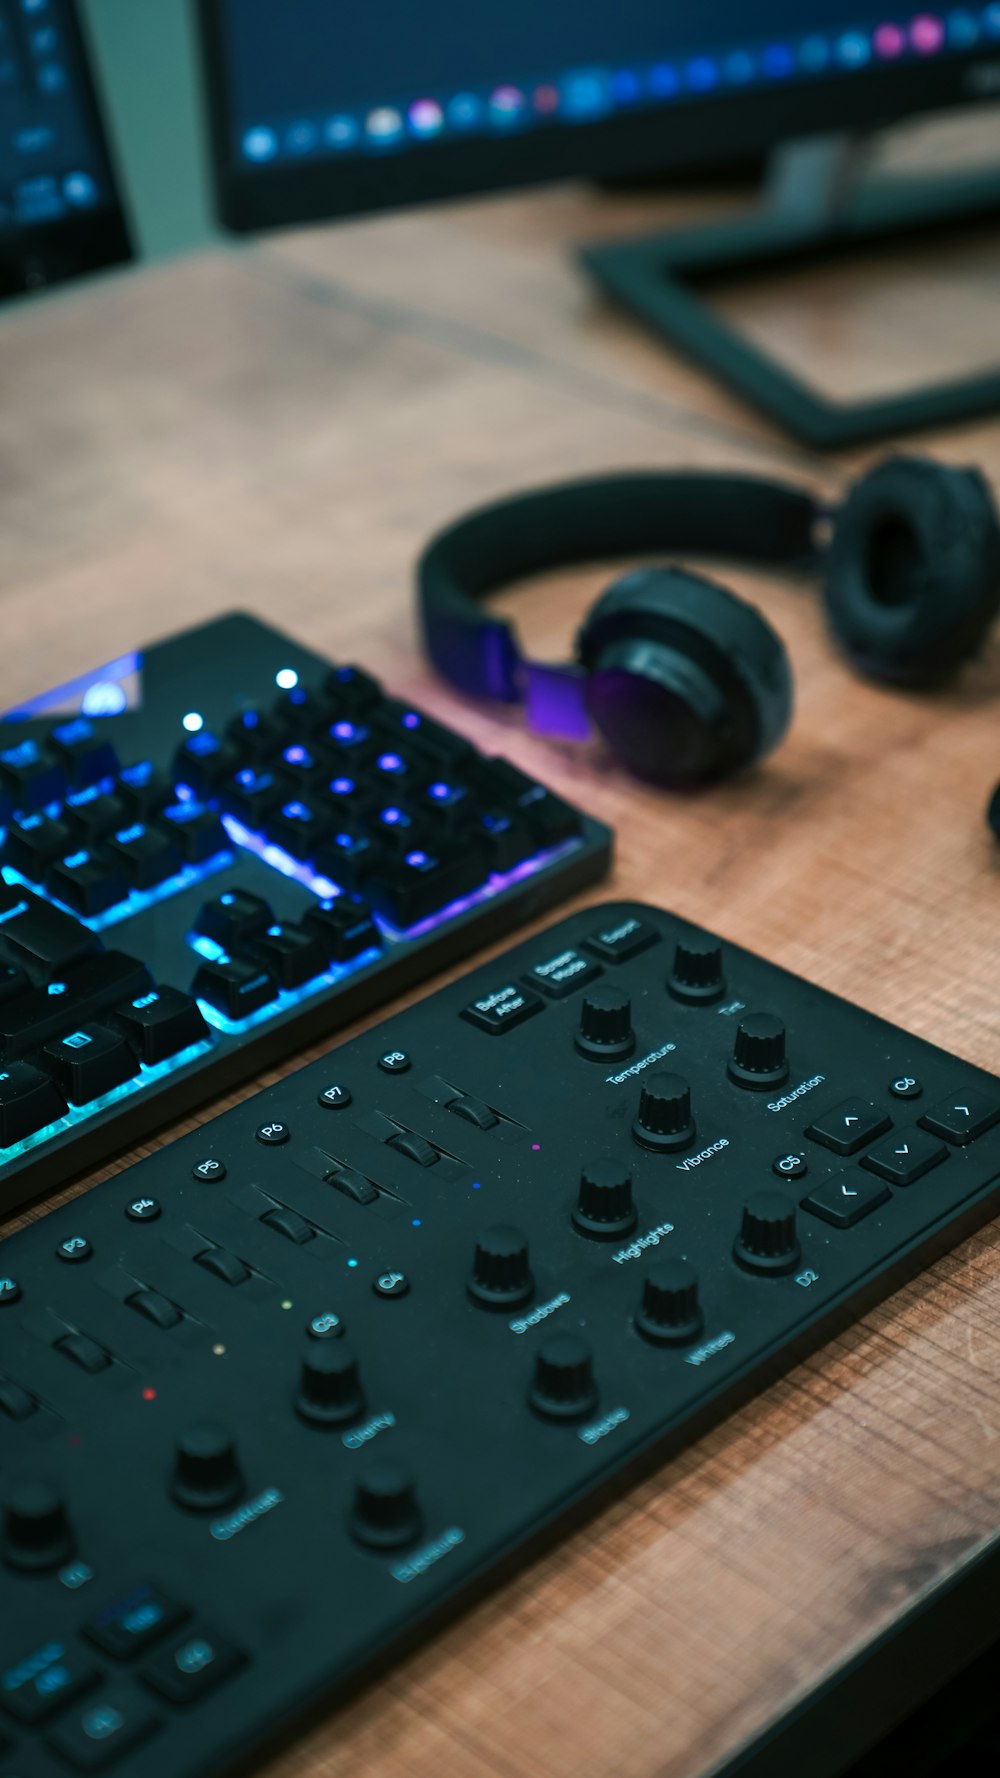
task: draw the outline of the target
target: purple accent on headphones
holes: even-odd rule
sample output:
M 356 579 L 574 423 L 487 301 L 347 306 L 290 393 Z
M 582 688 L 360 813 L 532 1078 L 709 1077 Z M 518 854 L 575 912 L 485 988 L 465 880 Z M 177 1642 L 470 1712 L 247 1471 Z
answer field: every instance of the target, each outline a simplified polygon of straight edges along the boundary
M 584 743 L 593 738 L 593 727 L 588 710 L 586 694 L 588 676 L 583 669 L 571 663 L 555 664 L 524 662 L 524 691 L 529 726 L 537 732 L 549 736 Z

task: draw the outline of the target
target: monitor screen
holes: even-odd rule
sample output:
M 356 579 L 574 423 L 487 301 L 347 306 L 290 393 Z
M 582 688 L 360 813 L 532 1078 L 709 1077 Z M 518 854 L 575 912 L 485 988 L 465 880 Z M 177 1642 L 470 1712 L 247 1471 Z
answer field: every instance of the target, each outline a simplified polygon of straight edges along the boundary
M 0 0 L 0 295 L 35 287 L 129 257 L 129 243 L 73 0 Z
M 282 209 L 305 215 L 371 207 L 567 173 L 607 171 L 761 145 L 787 134 L 893 116 L 961 95 L 960 69 L 984 53 L 1000 58 L 1000 0 L 932 12 L 872 13 L 863 0 L 701 0 L 697 6 L 637 0 L 410 0 L 201 0 L 209 48 L 216 147 L 230 222 L 255 211 L 257 224 L 283 220 Z

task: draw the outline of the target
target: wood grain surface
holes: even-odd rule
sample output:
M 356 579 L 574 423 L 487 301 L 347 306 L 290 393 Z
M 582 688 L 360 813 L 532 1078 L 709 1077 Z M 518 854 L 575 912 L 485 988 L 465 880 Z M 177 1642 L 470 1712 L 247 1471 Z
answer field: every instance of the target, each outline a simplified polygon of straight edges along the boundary
M 653 899 L 982 1064 L 1000 1070 L 1000 859 L 982 817 L 1000 767 L 1000 639 L 946 692 L 923 698 L 862 685 L 832 650 L 814 587 L 725 572 L 764 607 L 789 644 L 798 686 L 798 715 L 787 745 L 755 775 L 701 797 L 669 798 L 635 786 L 605 759 L 539 743 L 510 714 L 468 705 L 432 679 L 418 652 L 410 595 L 413 559 L 430 530 L 472 503 L 544 479 L 630 466 L 726 466 L 787 475 L 835 493 L 860 463 L 810 460 L 604 307 L 572 266 L 572 245 L 700 208 L 570 189 L 291 236 L 96 281 L 0 315 L 0 706 L 61 681 L 134 644 L 242 605 L 338 658 L 356 658 L 488 748 L 505 751 L 619 829 L 616 874 L 590 901 L 612 894 Z M 990 1227 L 431 1642 L 292 1747 L 268 1769 L 275 1778 L 699 1778 L 719 1770 L 996 1536 L 1000 1497 L 1000 1229 Z M 894 257 L 910 297 L 893 311 L 879 276 L 859 269 L 810 274 L 795 299 L 754 286 L 752 324 L 830 386 L 849 389 L 996 356 L 996 238 L 970 244 L 955 330 L 940 297 L 956 268 Z M 615 564 L 510 596 L 530 645 L 554 656 Z M 977 461 L 1000 483 L 1000 425 L 984 423 L 928 441 L 949 462 Z

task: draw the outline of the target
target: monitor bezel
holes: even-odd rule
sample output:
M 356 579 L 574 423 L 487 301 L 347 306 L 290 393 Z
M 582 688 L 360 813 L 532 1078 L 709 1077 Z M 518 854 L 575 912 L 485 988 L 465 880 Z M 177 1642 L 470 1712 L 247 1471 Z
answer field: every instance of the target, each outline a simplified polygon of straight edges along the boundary
M 767 150 L 780 142 L 819 133 L 872 132 L 915 114 L 980 100 L 969 83 L 969 70 L 985 59 L 982 48 L 793 82 L 692 97 L 590 123 L 544 127 L 509 135 L 414 144 L 401 152 L 243 169 L 233 163 L 233 128 L 222 13 L 224 0 L 195 0 L 200 23 L 217 216 L 232 233 L 256 232 L 495 192 L 563 179 L 612 177 L 657 168 L 682 171 Z M 1000 43 L 991 55 L 1000 70 Z
M 97 90 L 92 50 L 76 0 L 66 0 L 66 18 L 76 64 L 80 71 L 80 95 L 101 156 L 112 199 L 97 208 L 56 221 L 12 230 L 8 237 L 0 232 L 0 300 L 22 296 L 74 278 L 131 262 L 136 256 L 108 130 Z

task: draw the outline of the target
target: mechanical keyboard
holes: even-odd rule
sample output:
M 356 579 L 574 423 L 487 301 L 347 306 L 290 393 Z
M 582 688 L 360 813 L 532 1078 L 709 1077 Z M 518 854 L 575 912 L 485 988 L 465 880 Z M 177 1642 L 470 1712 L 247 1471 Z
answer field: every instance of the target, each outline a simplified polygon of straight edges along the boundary
M 218 1778 L 350 1688 L 636 1471 L 680 1447 L 994 1212 L 1000 1187 L 1000 1081 L 755 957 L 644 905 L 585 909 L 25 1228 L 0 1247 L 0 1778 L 55 1778 L 113 1768 L 126 1778 Z
M 6 715 L 0 736 L 0 1212 L 84 1168 L 296 1046 L 335 1029 L 599 876 L 610 862 L 611 834 L 503 760 L 483 758 L 459 735 L 384 694 L 374 679 L 354 667 L 334 667 L 245 615 L 233 615 L 123 658 Z

